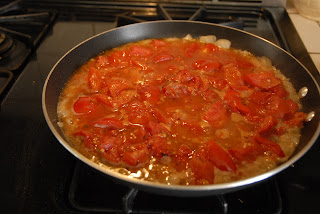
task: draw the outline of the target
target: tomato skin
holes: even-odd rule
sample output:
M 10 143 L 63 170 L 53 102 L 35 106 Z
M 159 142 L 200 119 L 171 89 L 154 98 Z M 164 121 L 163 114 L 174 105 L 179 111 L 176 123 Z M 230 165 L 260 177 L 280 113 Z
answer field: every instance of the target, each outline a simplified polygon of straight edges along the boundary
M 218 101 L 211 105 L 209 109 L 204 113 L 203 118 L 205 120 L 213 127 L 216 128 L 220 128 L 224 126 L 222 125 L 225 125 L 229 119 L 226 109 L 221 101 Z
M 267 151 L 271 152 L 279 157 L 285 157 L 285 155 L 279 144 L 276 143 L 265 138 L 263 138 L 259 135 L 256 135 L 255 138 L 256 142 L 257 142 L 263 147 L 265 151 Z
M 104 56 L 98 56 L 97 59 L 97 65 L 100 67 L 106 66 L 108 63 L 108 57 Z
M 245 81 L 251 85 L 264 89 L 269 89 L 278 85 L 281 83 L 281 80 L 275 77 L 272 71 L 268 71 L 270 72 L 266 72 L 254 73 L 248 74 L 243 77 Z
M 95 100 L 91 97 L 79 97 L 75 103 L 74 102 L 73 109 L 74 111 L 79 114 L 87 114 L 93 112 L 95 108 Z
M 153 57 L 153 61 L 156 63 L 164 62 L 170 60 L 171 60 L 175 57 L 174 56 L 166 52 L 162 52 L 158 54 Z
M 99 120 L 98 120 L 94 122 L 93 121 L 93 126 L 96 127 L 100 128 L 115 129 L 123 129 L 124 127 L 123 122 L 115 118 L 104 118 Z
M 207 142 L 208 155 L 208 159 L 218 168 L 221 170 L 226 171 L 230 171 L 235 172 L 237 171 L 237 167 L 236 165 L 225 150 L 224 150 L 217 144 L 213 141 L 211 140 Z

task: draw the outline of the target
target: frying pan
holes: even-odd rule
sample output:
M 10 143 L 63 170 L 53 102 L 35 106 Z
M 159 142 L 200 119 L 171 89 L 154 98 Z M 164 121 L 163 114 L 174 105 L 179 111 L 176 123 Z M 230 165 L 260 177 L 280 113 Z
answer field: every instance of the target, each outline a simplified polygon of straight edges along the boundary
M 100 171 L 116 181 L 123 183 L 135 188 L 160 194 L 179 196 L 203 196 L 224 193 L 237 190 L 264 180 L 282 171 L 299 159 L 308 151 L 317 140 L 320 130 L 319 126 L 320 104 L 319 87 L 315 79 L 307 69 L 291 55 L 282 49 L 264 39 L 243 31 L 224 26 L 207 23 L 187 21 L 154 21 L 129 25 L 104 32 L 88 39 L 72 49 L 59 60 L 52 69 L 47 78 L 43 89 L 42 100 L 43 111 L 48 125 L 52 132 L 61 144 L 71 153 L 80 160 L 92 167 Z M 274 66 L 281 70 L 284 75 L 290 79 L 294 87 L 298 92 L 302 87 L 307 87 L 308 91 L 307 95 L 301 99 L 303 107 L 302 111 L 307 113 L 314 112 L 314 116 L 312 120 L 306 124 L 302 131 L 302 136 L 299 144 L 291 158 L 274 169 L 263 174 L 243 180 L 223 184 L 184 186 L 178 185 L 168 185 L 135 179 L 115 172 L 105 167 L 92 162 L 70 146 L 58 125 L 57 106 L 59 96 L 66 82 L 77 68 L 91 58 L 96 56 L 103 51 L 109 49 L 131 42 L 153 38 L 178 37 L 183 37 L 189 34 L 196 38 L 203 35 L 215 35 L 219 38 L 229 39 L 232 43 L 232 47 L 238 49 L 246 50 L 257 56 L 265 56 L 272 60 Z

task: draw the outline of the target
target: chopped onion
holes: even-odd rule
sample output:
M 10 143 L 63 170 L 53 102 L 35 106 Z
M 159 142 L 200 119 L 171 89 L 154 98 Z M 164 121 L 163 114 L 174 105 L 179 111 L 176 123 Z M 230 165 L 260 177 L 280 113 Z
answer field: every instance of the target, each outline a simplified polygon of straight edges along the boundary
M 226 39 L 220 39 L 216 41 L 215 44 L 221 48 L 224 48 L 229 49 L 231 46 L 231 41 L 230 41 Z
M 212 35 L 209 35 L 205 36 L 200 36 L 199 39 L 201 42 L 206 43 L 214 43 L 216 40 L 217 39 L 216 36 Z
M 188 34 L 182 39 L 187 40 L 193 40 L 192 36 L 189 34 Z

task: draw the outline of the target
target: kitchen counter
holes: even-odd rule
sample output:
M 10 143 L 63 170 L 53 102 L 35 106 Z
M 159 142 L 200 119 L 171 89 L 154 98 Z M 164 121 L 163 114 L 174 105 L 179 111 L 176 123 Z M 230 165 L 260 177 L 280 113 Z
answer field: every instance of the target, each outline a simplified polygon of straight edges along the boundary
M 301 15 L 299 13 L 290 0 L 287 3 L 287 11 L 292 21 L 302 40 L 313 61 L 319 72 L 320 72 L 320 22 L 315 21 L 308 19 Z

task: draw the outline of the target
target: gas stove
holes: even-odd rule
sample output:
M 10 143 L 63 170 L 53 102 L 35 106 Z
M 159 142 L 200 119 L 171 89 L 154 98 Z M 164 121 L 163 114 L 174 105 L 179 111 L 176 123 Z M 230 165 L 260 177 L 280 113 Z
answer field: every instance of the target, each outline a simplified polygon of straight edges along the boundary
M 282 1 L 182 1 L 174 3 L 149 1 L 122 1 L 118 2 L 100 1 L 46 1 L 29 0 L 0 3 L 0 79 L 3 89 L 1 89 L 0 130 L 2 148 L 0 157 L 2 174 L 1 179 L 0 209 L 8 213 L 213 213 L 316 213 L 320 211 L 318 207 L 320 174 L 317 170 L 320 159 L 320 147 L 317 141 L 310 151 L 293 166 L 277 175 L 257 184 L 235 192 L 204 197 L 178 197 L 159 195 L 130 188 L 83 164 L 62 147 L 52 134 L 46 124 L 41 107 L 41 95 L 44 82 L 53 65 L 70 49 L 87 38 L 104 31 L 128 24 L 157 20 L 194 20 L 221 24 L 237 28 L 255 34 L 272 42 L 286 50 L 300 60 L 309 70 L 312 75 L 319 81 L 319 75 L 295 29 L 289 18 Z M 22 49 L 15 50 L 18 46 Z

